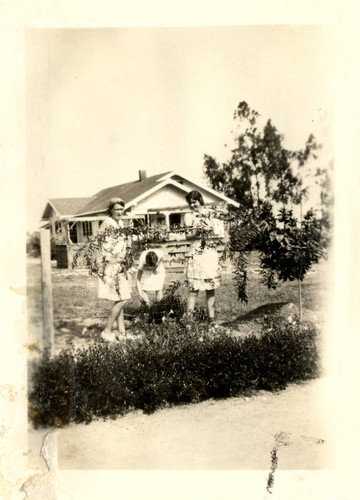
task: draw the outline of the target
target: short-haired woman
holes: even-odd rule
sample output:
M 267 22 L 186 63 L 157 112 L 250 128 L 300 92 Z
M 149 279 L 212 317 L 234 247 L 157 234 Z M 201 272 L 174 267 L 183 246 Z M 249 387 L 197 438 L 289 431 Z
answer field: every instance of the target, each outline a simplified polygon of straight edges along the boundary
M 224 234 L 224 228 L 222 222 L 218 219 L 214 218 L 210 210 L 205 208 L 203 197 L 199 191 L 193 190 L 186 195 L 186 200 L 192 212 L 185 214 L 184 221 L 185 225 L 188 229 L 186 239 L 192 242 L 185 271 L 186 279 L 186 284 L 189 290 L 187 302 L 187 313 L 190 314 L 193 312 L 199 291 L 203 290 L 206 294 L 208 317 L 210 323 L 214 323 L 215 319 L 215 289 L 219 287 L 221 278 L 218 254 L 213 237 L 223 238 Z
M 100 337 L 106 341 L 112 341 L 119 338 L 118 335 L 125 335 L 124 313 L 123 309 L 127 301 L 131 298 L 130 289 L 126 274 L 123 269 L 123 261 L 126 254 L 126 242 L 124 237 L 120 235 L 113 236 L 109 230 L 102 245 L 101 255 L 104 266 L 104 274 L 103 279 L 99 278 L 98 289 L 98 297 L 110 300 L 114 302 L 110 311 L 105 328 Z M 124 227 L 121 218 L 123 214 L 125 205 L 121 198 L 112 198 L 109 203 L 108 208 L 108 216 L 100 226 L 100 232 L 106 232 L 110 228 L 118 229 Z M 117 322 L 118 334 L 114 335 L 112 331 L 113 322 Z

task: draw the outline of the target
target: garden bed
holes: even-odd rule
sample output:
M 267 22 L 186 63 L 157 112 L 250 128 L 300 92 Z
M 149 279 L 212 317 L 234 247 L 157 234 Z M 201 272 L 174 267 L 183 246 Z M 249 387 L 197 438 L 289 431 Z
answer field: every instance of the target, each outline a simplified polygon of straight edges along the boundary
M 206 324 L 197 321 L 169 320 L 161 324 L 150 324 L 139 319 L 138 329 L 142 334 L 123 343 L 96 344 L 85 349 L 61 353 L 53 359 L 43 355 L 33 368 L 32 385 L 30 396 L 31 410 L 30 415 L 35 425 L 65 425 L 71 422 L 90 422 L 94 417 L 113 418 L 138 408 L 148 414 L 160 408 L 181 404 L 198 402 L 211 398 L 222 398 L 253 394 L 260 390 L 283 390 L 289 383 L 315 378 L 319 372 L 318 333 L 313 325 L 276 318 L 265 320 L 261 337 L 251 335 L 244 338 L 234 338 L 225 327 L 211 328 Z
M 231 274 L 224 275 L 221 287 L 218 291 L 216 311 L 220 328 L 210 330 L 205 322 L 195 322 L 192 335 L 181 321 L 168 318 L 164 324 L 148 323 L 143 315 L 141 325 L 135 317 L 140 304 L 133 284 L 133 299 L 126 307 L 128 339 L 116 345 L 105 345 L 99 341 L 108 313 L 109 302 L 97 298 L 97 281 L 83 271 L 53 270 L 54 321 L 55 329 L 55 359 L 50 361 L 40 357 L 40 351 L 31 351 L 29 369 L 29 386 L 32 391 L 32 419 L 39 425 L 61 425 L 73 421 L 89 421 L 94 417 L 113 417 L 137 408 L 148 412 L 166 406 L 249 393 L 265 388 L 276 391 L 291 382 L 316 377 L 319 369 L 319 349 L 318 324 L 323 312 L 324 297 L 328 294 L 325 265 L 315 266 L 305 280 L 303 297 L 306 310 L 305 318 L 313 323 L 301 325 L 301 333 L 296 333 L 296 308 L 291 303 L 296 300 L 297 288 L 295 283 L 285 283 L 275 290 L 268 290 L 260 284 L 255 255 L 252 259 L 249 271 L 250 303 L 246 306 L 238 302 Z M 42 332 L 41 313 L 40 262 L 30 261 L 28 269 L 28 286 L 29 344 L 40 345 Z M 124 390 L 124 384 L 117 373 L 128 373 L 133 387 L 120 397 L 118 390 Z M 272 318 L 279 313 L 281 317 L 277 324 L 278 336 L 272 336 L 267 318 Z M 85 366 L 96 368 L 95 385 L 88 386 L 90 379 L 85 377 Z M 269 362 L 268 342 L 274 346 L 277 356 L 275 365 Z M 136 360 L 143 355 L 143 368 L 147 372 L 137 371 Z M 178 292 L 180 299 L 185 300 L 186 289 L 180 285 Z M 110 365 L 113 378 L 110 387 L 106 378 Z M 167 273 L 167 286 L 175 277 Z M 60 400 L 62 409 L 59 415 L 56 407 Z M 255 353 L 262 358 L 262 362 L 256 360 Z M 130 378 L 135 372 L 138 382 Z M 249 348 L 252 354 L 242 354 Z M 188 366 L 184 365 L 183 359 L 188 359 Z M 108 385 L 112 393 L 105 392 Z M 42 385 L 45 379 L 49 385 Z

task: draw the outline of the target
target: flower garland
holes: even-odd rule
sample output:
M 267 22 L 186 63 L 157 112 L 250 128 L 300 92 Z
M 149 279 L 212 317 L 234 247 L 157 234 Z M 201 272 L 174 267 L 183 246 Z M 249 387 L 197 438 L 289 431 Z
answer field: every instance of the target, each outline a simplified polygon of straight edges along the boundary
M 137 228 L 128 227 L 124 228 L 116 228 L 110 227 L 89 238 L 88 242 L 86 243 L 74 254 L 72 262 L 72 268 L 79 265 L 80 258 L 84 259 L 86 267 L 90 270 L 90 273 L 103 279 L 105 274 L 105 269 L 109 262 L 117 261 L 119 265 L 119 272 L 123 273 L 128 271 L 132 268 L 137 257 L 140 252 L 154 246 L 159 245 L 167 241 L 169 230 L 166 228 L 154 226 L 141 226 Z M 125 242 L 126 248 L 125 252 L 118 253 L 116 248 L 122 240 Z
M 72 261 L 72 268 L 79 266 L 82 259 L 91 275 L 99 277 L 105 283 L 106 273 L 109 265 L 116 268 L 112 274 L 115 282 L 115 287 L 118 291 L 121 274 L 127 274 L 135 271 L 134 265 L 142 251 L 143 251 L 160 245 L 172 239 L 168 236 L 174 232 L 163 226 L 152 226 L 145 225 L 134 228 L 135 227 L 116 228 L 110 227 L 89 238 L 88 242 L 78 249 L 74 255 Z M 222 243 L 221 239 L 215 234 L 213 228 L 202 225 L 201 227 L 191 228 L 180 228 L 176 231 L 184 233 L 195 230 L 198 237 L 202 243 L 202 248 L 214 248 Z M 118 253 L 117 247 L 122 240 L 127 247 Z

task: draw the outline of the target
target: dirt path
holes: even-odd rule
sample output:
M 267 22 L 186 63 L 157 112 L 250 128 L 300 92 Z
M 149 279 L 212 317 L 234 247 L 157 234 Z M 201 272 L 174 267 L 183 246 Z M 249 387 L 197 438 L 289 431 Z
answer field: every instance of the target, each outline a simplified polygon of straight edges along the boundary
M 271 452 L 275 445 L 280 443 L 278 454 L 278 469 L 330 469 L 333 465 L 334 439 L 332 433 L 329 380 L 318 379 L 304 384 L 290 386 L 284 391 L 274 394 L 263 391 L 251 398 L 235 398 L 218 401 L 211 400 L 199 404 L 165 409 L 148 416 L 136 411 L 115 420 L 95 421 L 88 425 L 76 424 L 57 430 L 58 462 L 59 469 L 167 469 L 220 470 L 229 469 L 252 470 L 257 469 L 266 470 L 271 468 Z M 30 468 L 43 467 L 42 461 L 35 451 L 40 449 L 45 431 L 29 429 L 29 446 L 33 451 L 30 461 Z

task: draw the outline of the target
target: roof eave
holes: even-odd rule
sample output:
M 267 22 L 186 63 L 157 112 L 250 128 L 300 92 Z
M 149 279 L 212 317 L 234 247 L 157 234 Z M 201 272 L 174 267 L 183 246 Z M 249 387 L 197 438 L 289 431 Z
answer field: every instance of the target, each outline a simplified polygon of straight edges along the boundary
M 239 203 L 223 194 L 211 188 L 193 180 L 182 174 L 174 170 L 166 174 L 157 181 L 158 182 L 163 181 L 172 177 L 176 175 L 191 183 L 196 185 L 204 190 L 208 191 L 208 192 L 221 198 L 229 204 L 231 204 L 237 208 L 241 205 Z
M 204 190 L 205 190 L 221 198 L 229 204 L 231 204 L 237 208 L 241 205 L 240 204 L 234 200 L 233 200 L 225 195 L 209 187 L 194 181 L 194 180 L 190 179 L 182 174 L 181 173 L 173 172 L 172 175 L 177 175 L 185 180 L 186 180 L 191 183 L 196 185 Z

